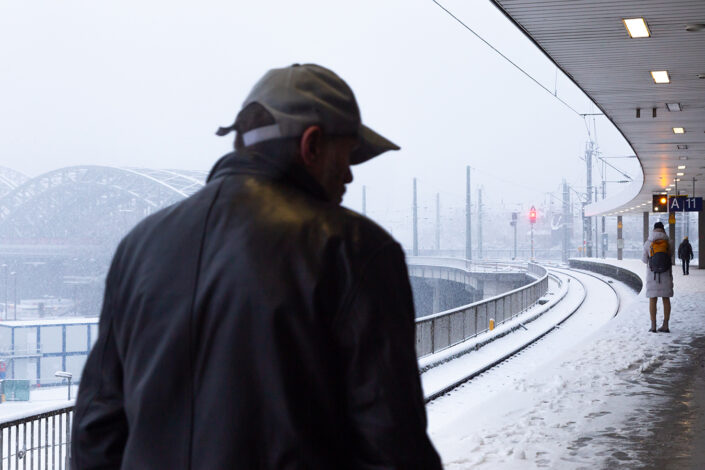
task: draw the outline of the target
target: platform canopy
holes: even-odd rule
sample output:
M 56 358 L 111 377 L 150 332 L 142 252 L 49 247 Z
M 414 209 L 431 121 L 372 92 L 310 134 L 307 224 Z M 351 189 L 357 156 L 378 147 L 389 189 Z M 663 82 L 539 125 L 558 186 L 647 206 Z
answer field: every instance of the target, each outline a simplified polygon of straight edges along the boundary
M 705 0 L 490 0 L 502 11 L 566 74 L 586 93 L 621 132 L 634 150 L 643 171 L 621 192 L 612 197 L 586 206 L 586 215 L 622 215 L 650 210 L 652 194 L 661 193 L 675 194 L 676 188 L 682 194 L 705 196 L 705 54 Z M 649 33 L 647 37 L 631 37 L 626 24 L 639 26 L 641 17 Z M 668 74 L 668 83 L 657 83 L 651 72 L 664 72 Z M 634 28 L 633 35 L 638 36 L 639 32 Z

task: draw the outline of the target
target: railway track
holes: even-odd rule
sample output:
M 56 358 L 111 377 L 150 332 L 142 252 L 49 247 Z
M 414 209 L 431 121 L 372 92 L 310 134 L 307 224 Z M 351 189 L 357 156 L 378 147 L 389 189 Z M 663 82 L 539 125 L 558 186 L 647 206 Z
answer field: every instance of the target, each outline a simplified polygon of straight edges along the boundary
M 471 381 L 475 378 L 496 368 L 507 361 L 511 360 L 526 350 L 536 345 L 550 334 L 560 329 L 562 325 L 583 309 L 587 303 L 600 295 L 600 294 L 587 288 L 580 277 L 585 276 L 596 279 L 608 287 L 616 300 L 610 319 L 617 315 L 621 306 L 620 295 L 610 282 L 599 276 L 588 272 L 549 266 L 546 266 L 551 274 L 570 279 L 570 289 L 582 288 L 583 292 L 582 297 L 577 304 L 570 307 L 569 311 L 559 316 L 551 325 L 541 328 L 538 332 L 517 346 L 513 346 L 510 350 L 500 355 L 489 362 L 449 381 L 445 386 L 430 393 L 425 396 L 425 402 L 428 403 L 451 392 L 458 387 Z M 553 309 L 560 309 L 560 304 Z M 605 301 L 601 297 L 598 301 Z

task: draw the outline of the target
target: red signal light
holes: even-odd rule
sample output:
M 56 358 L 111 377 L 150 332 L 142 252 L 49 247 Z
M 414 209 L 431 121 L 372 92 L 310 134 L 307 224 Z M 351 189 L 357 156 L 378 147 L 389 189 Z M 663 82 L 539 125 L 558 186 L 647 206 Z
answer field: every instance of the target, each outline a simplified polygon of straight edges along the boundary
M 532 224 L 536 222 L 537 214 L 536 210 L 534 206 L 532 206 L 529 212 L 529 215 L 530 223 L 533 223 Z

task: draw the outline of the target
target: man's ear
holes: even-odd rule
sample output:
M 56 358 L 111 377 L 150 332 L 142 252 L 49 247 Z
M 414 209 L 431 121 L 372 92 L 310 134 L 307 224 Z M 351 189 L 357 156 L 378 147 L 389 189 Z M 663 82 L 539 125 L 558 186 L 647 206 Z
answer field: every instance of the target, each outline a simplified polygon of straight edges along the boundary
M 318 126 L 310 126 L 304 131 L 300 140 L 300 154 L 304 165 L 308 167 L 316 165 L 320 157 L 322 138 L 322 129 Z

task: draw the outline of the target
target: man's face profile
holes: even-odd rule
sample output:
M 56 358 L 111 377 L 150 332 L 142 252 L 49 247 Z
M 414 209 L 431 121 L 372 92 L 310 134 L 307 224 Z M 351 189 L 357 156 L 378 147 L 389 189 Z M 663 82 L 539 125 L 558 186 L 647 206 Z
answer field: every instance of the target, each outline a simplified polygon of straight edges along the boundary
M 358 144 L 358 138 L 350 136 L 324 136 L 319 126 L 311 126 L 303 133 L 300 146 L 301 160 L 308 171 L 322 187 L 331 201 L 340 204 L 346 190 L 345 186 L 354 180 L 350 169 L 350 157 Z
M 346 190 L 346 185 L 352 182 L 353 178 L 350 166 L 350 156 L 357 146 L 357 139 L 352 137 L 336 137 L 332 138 L 324 139 L 323 148 L 323 159 L 324 163 L 320 183 L 323 187 L 328 195 L 330 200 L 339 204 L 342 202 L 343 196 Z

